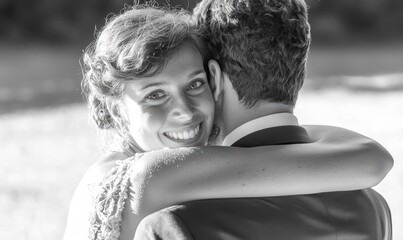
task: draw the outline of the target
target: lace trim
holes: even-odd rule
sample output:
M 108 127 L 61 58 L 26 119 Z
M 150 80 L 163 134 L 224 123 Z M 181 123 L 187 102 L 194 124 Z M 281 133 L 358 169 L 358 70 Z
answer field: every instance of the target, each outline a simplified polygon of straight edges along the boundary
M 124 208 L 128 193 L 130 182 L 130 178 L 133 166 L 132 162 L 140 157 L 142 154 L 136 154 L 135 156 L 118 162 L 118 166 L 114 167 L 105 177 L 99 185 L 95 186 L 94 190 L 95 195 L 94 200 L 94 209 L 90 219 L 90 226 L 89 239 L 94 240 L 117 240 L 120 234 L 122 217 L 122 212 Z

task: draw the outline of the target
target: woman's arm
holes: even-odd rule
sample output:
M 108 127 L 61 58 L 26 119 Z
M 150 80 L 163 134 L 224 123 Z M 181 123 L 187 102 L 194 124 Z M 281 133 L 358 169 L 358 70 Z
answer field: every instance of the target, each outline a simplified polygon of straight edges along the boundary
M 132 208 L 139 214 L 143 215 L 177 203 L 201 199 L 240 197 L 277 196 L 317 193 L 321 192 L 353 190 L 371 187 L 379 183 L 389 171 L 394 163 L 390 154 L 380 145 L 375 141 L 351 131 L 341 128 L 325 126 L 305 126 L 313 142 L 305 144 L 276 145 L 252 148 L 218 147 L 184 148 L 158 151 L 147 153 L 135 163 L 138 172 L 133 174 L 132 185 L 133 195 Z

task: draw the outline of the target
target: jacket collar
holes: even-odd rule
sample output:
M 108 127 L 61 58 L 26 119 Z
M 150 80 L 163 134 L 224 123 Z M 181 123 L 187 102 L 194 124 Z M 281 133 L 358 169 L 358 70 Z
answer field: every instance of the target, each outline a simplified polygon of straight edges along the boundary
M 291 144 L 302 143 L 306 143 L 310 142 L 310 140 L 307 131 L 303 127 L 299 126 L 291 125 L 286 126 L 272 127 L 260 130 L 252 133 L 243 137 L 231 145 L 237 147 L 254 147 L 270 145 Z
M 282 126 L 298 126 L 298 121 L 296 117 L 291 113 L 276 113 L 278 114 L 273 114 L 261 117 L 250 121 L 243 124 L 235 129 L 226 136 L 223 141 L 222 146 L 230 146 L 242 138 L 252 133 L 257 132 L 264 129 Z

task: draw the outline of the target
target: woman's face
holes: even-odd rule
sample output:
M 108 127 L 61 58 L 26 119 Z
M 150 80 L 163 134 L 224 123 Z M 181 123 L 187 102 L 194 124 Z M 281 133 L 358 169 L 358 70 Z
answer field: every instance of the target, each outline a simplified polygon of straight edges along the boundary
M 123 109 L 124 115 L 128 121 L 128 130 L 138 146 L 144 151 L 157 150 L 167 147 L 172 148 L 190 146 L 202 146 L 206 144 L 213 125 L 214 111 L 214 100 L 210 89 L 200 53 L 189 43 L 184 43 L 171 58 L 162 72 L 154 76 L 131 81 L 125 88 L 123 95 Z

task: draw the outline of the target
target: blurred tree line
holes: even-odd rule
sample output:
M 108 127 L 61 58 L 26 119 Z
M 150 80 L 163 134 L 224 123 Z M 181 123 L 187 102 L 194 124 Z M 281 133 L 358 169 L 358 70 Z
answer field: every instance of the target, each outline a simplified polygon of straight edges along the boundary
M 349 43 L 351 42 L 359 44 L 364 42 L 375 43 L 392 42 L 403 43 L 403 1 L 399 0 L 338 0 L 334 1 L 330 0 L 306 0 L 309 7 L 309 19 L 312 31 L 313 41 L 328 43 Z
M 22 43 L 31 42 L 76 43 L 86 43 L 93 39 L 95 25 L 98 29 L 104 25 L 106 16 L 111 13 L 117 13 L 123 8 L 124 4 L 131 4 L 145 1 L 111 0 L 34 0 L 30 1 L 16 0 L 0 0 L 0 42 L 18 42 Z M 308 4 L 310 20 L 314 41 L 321 43 L 344 43 L 365 41 L 378 43 L 384 41 L 400 41 L 403 36 L 403 1 L 397 0 L 339 0 L 335 1 L 327 0 L 306 0 Z M 163 4 L 169 3 L 174 6 L 181 6 L 186 9 L 192 9 L 199 0 L 158 0 Z

